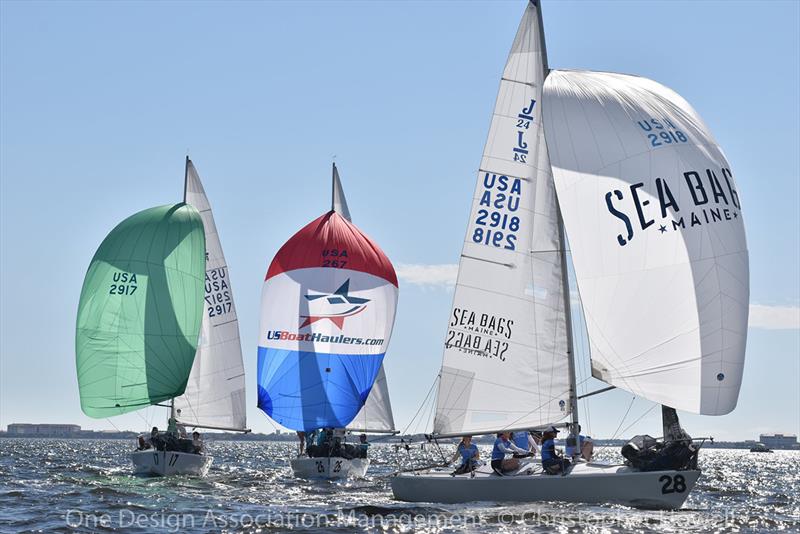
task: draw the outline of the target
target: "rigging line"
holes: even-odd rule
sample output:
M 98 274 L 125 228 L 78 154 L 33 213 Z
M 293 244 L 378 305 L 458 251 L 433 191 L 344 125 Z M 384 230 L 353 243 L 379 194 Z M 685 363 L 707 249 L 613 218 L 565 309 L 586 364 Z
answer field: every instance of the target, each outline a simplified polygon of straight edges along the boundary
M 410 421 L 401 434 L 406 434 L 411 425 L 415 420 L 426 403 L 430 395 L 437 383 L 441 375 L 437 374 L 425 398 L 415 414 Z
M 274 430 L 278 431 L 279 430 L 273 421 L 269 416 L 266 416 L 267 419 L 269 423 L 270 423 Z
M 552 399 L 548 400 L 536 407 L 532 410 L 524 414 L 505 426 L 504 428 L 511 428 L 519 421 L 523 419 L 529 415 L 536 412 L 541 408 L 547 404 L 553 401 L 556 397 Z M 562 417 L 556 420 L 564 419 Z M 533 425 L 536 426 L 538 425 Z
M 417 423 L 414 428 L 412 434 L 424 433 L 430 420 L 431 414 L 434 409 L 434 404 L 433 397 L 429 398 L 431 399 L 426 399 L 423 409 L 421 417 L 417 421 Z M 424 418 L 426 420 L 424 426 L 422 422 Z
M 428 415 L 423 431 L 430 428 L 431 418 L 432 418 L 435 411 L 435 404 L 433 401 L 430 403 L 430 407 Z
M 113 422 L 110 418 L 106 418 L 107 421 L 114 427 L 117 432 L 121 432 L 120 430 Z
M 189 408 L 193 417 L 194 421 L 199 422 L 200 422 L 200 417 L 199 417 L 197 412 L 191 402 L 189 398 L 189 396 L 184 393 L 185 394 L 178 398 L 182 398 L 185 401 Z
M 140 410 L 138 410 L 133 413 L 136 413 L 138 417 L 140 417 L 144 423 L 146 427 L 147 428 L 151 427 L 152 419 L 149 421 L 142 415 Z
M 645 412 L 638 418 L 621 432 L 624 434 L 632 427 L 652 411 L 655 407 L 659 405 L 658 403 L 654 403 L 652 407 Z
M 633 405 L 636 398 L 636 396 L 633 396 L 630 403 L 628 408 L 619 425 L 616 430 L 613 434 L 611 438 L 612 440 L 615 439 L 629 413 Z

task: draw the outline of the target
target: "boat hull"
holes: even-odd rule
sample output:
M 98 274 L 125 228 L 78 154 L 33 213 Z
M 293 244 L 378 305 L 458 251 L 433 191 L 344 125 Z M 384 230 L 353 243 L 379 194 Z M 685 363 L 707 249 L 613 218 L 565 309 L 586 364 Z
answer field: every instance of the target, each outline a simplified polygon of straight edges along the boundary
M 180 475 L 205 476 L 213 462 L 213 458 L 209 456 L 180 452 L 147 450 L 133 452 L 131 456 L 136 474 L 161 476 Z
M 357 478 L 364 478 L 370 462 L 369 459 L 347 459 L 339 457 L 319 457 L 317 458 L 295 458 L 291 460 L 291 465 L 294 475 L 299 478 L 316 479 L 338 479 L 350 477 Z
M 408 473 L 391 476 L 390 482 L 395 499 L 412 502 L 459 503 L 475 501 L 516 502 L 558 501 L 588 503 L 612 503 L 650 509 L 676 509 L 681 507 L 700 474 L 700 470 L 640 472 L 635 471 L 626 466 L 610 466 L 590 463 L 576 465 L 568 475 L 546 475 L 539 469 L 529 475 L 526 470 L 513 476 L 498 476 L 483 468 L 473 475 L 452 476 L 449 472 L 425 472 L 417 474 Z

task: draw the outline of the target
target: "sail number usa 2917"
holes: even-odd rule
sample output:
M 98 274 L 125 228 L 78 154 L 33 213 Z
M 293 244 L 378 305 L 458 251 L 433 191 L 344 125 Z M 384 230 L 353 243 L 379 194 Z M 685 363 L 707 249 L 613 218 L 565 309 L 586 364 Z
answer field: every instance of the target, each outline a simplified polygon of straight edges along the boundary
M 232 297 L 228 283 L 227 274 L 227 270 L 225 266 L 207 270 L 205 281 L 205 299 L 207 307 L 207 313 L 209 318 L 223 315 L 229 313 L 233 307 Z

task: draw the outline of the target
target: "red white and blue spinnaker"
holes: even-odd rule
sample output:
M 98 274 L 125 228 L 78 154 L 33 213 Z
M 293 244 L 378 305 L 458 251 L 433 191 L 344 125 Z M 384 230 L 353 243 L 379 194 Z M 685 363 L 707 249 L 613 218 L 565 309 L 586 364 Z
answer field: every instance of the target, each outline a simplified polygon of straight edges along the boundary
M 392 264 L 380 248 L 351 222 L 334 167 L 334 208 L 305 226 L 283 245 L 269 266 L 263 287 L 258 354 L 258 406 L 275 421 L 290 429 L 307 431 L 325 427 L 344 428 L 354 419 L 365 402 L 381 367 L 391 337 L 398 295 L 397 277 Z

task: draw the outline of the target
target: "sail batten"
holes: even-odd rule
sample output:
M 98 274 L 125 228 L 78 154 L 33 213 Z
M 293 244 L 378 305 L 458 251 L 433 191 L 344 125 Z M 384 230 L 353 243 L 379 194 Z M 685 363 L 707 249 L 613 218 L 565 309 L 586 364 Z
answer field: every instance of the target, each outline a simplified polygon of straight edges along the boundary
M 476 184 L 470 219 L 461 257 L 440 375 L 434 431 L 437 435 L 479 434 L 512 428 L 534 428 L 564 419 L 570 413 L 568 348 L 562 283 L 558 217 L 550 166 L 541 121 L 541 92 L 547 68 L 537 3 L 529 3 L 521 22 L 503 73 Z
M 593 376 L 644 398 L 686 411 L 710 415 L 726 414 L 736 406 L 743 368 L 749 294 L 747 250 L 739 196 L 731 168 L 711 132 L 694 109 L 675 92 L 647 78 L 611 73 L 583 71 L 553 71 L 546 80 L 543 101 L 545 129 L 559 201 L 569 239 L 589 336 Z
M 189 426 L 246 430 L 246 409 L 245 380 L 237 313 L 234 301 L 229 272 L 210 205 L 198 173 L 193 163 L 187 157 L 184 199 L 197 209 L 203 221 L 206 239 L 205 295 L 201 331 L 194 363 L 190 374 L 185 393 L 174 400 L 179 420 Z

